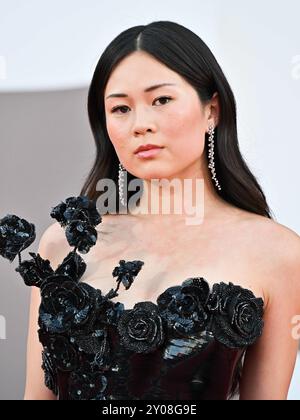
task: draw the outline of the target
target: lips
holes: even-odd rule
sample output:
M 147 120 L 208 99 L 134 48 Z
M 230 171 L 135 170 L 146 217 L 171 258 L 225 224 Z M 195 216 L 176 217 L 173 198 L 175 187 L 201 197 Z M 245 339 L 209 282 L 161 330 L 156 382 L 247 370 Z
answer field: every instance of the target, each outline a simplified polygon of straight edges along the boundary
M 147 151 L 153 149 L 158 149 L 162 148 L 161 146 L 150 144 L 146 144 L 148 145 L 143 145 L 138 147 L 135 151 L 134 153 L 136 154 L 143 151 Z
M 146 159 L 155 157 L 164 149 L 160 147 L 156 147 L 148 150 L 140 151 L 137 153 L 136 154 L 137 157 L 142 159 Z

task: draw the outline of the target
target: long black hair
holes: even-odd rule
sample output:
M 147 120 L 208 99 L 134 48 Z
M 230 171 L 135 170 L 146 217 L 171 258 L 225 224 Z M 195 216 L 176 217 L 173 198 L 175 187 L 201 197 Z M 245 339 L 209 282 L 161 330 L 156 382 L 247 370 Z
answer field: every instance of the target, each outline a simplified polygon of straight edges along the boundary
M 86 195 L 95 202 L 104 191 L 97 191 L 97 185 L 98 181 L 105 178 L 112 179 L 117 187 L 118 183 L 119 160 L 107 132 L 106 125 L 104 102 L 104 91 L 111 72 L 120 61 L 128 55 L 136 51 L 143 51 L 148 53 L 165 65 L 182 76 L 197 91 L 200 101 L 204 104 L 211 99 L 214 93 L 218 92 L 220 108 L 220 113 L 217 126 L 215 130 L 215 168 L 222 190 L 215 189 L 223 199 L 237 207 L 256 214 L 272 218 L 271 213 L 264 194 L 257 180 L 250 170 L 241 154 L 238 143 L 236 117 L 236 102 L 230 86 L 219 64 L 206 44 L 193 32 L 180 24 L 169 21 L 156 21 L 146 25 L 134 26 L 120 33 L 105 49 L 96 66 L 88 92 L 88 114 L 90 124 L 96 144 L 96 154 L 94 163 L 81 190 L 80 195 Z M 205 137 L 205 152 L 208 159 L 208 133 Z M 127 176 L 128 182 L 137 178 L 128 172 Z M 135 192 L 128 191 L 128 201 Z M 119 203 L 117 199 L 116 206 L 117 214 L 119 210 Z

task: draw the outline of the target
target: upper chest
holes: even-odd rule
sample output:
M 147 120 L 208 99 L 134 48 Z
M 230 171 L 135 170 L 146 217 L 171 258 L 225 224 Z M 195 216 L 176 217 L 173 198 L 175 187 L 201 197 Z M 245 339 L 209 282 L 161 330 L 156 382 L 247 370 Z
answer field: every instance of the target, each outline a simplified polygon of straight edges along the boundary
M 266 298 L 263 277 L 266 273 L 263 253 L 257 250 L 257 238 L 255 234 L 231 225 L 218 226 L 213 229 L 184 229 L 173 229 L 168 232 L 152 229 L 148 226 L 140 226 L 136 229 L 134 224 L 109 223 L 102 224 L 99 230 L 97 244 L 84 257 L 87 267 L 81 280 L 106 293 L 117 286 L 116 278 L 111 275 L 115 267 L 119 265 L 120 260 L 130 261 L 141 260 L 144 264 L 130 289 L 126 290 L 121 284 L 117 297 L 112 300 L 122 302 L 126 308 L 132 308 L 135 303 L 142 301 L 151 301 L 155 303 L 158 296 L 169 287 L 179 285 L 186 279 L 190 277 L 204 277 L 211 286 L 215 283 L 222 281 L 226 283 L 230 282 L 252 290 L 256 297 Z

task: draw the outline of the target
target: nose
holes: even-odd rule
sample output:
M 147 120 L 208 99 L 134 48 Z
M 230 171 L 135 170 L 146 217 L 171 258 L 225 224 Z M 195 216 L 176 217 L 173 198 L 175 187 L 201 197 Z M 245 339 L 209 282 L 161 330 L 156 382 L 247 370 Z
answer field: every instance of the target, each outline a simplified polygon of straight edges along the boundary
M 133 126 L 133 131 L 135 135 L 138 134 L 143 134 L 148 131 L 153 132 L 155 131 L 155 123 L 149 120 L 149 116 L 147 116 L 147 112 L 141 112 L 140 110 L 140 112 L 136 114 L 136 117 Z
M 144 134 L 144 133 L 149 131 L 150 132 L 154 131 L 151 128 L 139 127 L 134 129 L 134 133 L 135 135 L 140 134 Z

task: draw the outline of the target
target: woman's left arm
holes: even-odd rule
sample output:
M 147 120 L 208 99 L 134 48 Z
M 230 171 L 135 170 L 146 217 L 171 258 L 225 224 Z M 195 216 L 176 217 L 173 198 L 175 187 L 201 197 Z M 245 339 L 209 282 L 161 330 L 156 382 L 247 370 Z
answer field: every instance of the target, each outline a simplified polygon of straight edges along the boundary
M 269 282 L 267 291 L 268 297 L 264 315 L 264 329 L 262 335 L 253 346 L 249 347 L 246 353 L 240 387 L 240 400 L 286 400 L 295 365 L 300 335 L 300 239 L 296 234 L 288 244 L 284 242 L 285 256 L 281 260 L 276 277 Z

